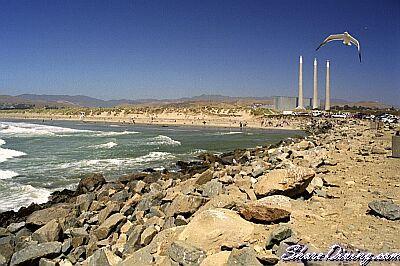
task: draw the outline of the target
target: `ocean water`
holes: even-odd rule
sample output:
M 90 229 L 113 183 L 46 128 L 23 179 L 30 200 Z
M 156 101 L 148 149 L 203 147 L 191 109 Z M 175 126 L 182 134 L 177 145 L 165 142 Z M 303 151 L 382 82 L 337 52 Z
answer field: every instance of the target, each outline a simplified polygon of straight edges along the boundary
M 234 150 L 236 148 L 248 148 L 275 142 L 287 137 L 304 134 L 299 131 L 245 129 L 241 131 L 237 128 L 199 128 L 147 126 L 55 121 L 4 121 L 0 122 L 0 212 L 12 209 L 16 210 L 33 202 L 40 203 L 46 202 L 51 192 L 65 188 L 74 189 L 83 175 L 95 172 L 102 172 L 108 180 L 125 174 L 150 167 L 157 169 L 167 168 L 174 170 L 174 163 L 178 160 L 192 160 L 200 153 L 206 151 L 217 153 Z

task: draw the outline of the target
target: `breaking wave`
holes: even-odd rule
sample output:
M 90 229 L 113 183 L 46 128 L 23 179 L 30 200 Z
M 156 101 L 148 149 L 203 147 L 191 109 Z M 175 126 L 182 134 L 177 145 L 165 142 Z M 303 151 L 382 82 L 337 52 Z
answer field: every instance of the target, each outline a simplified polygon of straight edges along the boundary
M 10 149 L 2 148 L 1 146 L 5 144 L 6 142 L 2 139 L 0 139 L 0 159 L 0 163 L 3 162 L 7 161 L 9 159 L 26 155 L 27 154 L 23 152 Z
M 49 197 L 51 193 L 50 191 L 44 188 L 36 188 L 30 185 L 26 185 L 12 184 L 12 186 L 6 188 L 6 190 L 2 193 L 2 197 L 0 197 L 0 211 L 4 211 L 12 209 L 16 211 L 22 206 L 27 206 L 32 203 L 36 203 L 39 204 L 47 202 Z
M 16 136 L 21 137 L 44 136 L 53 136 L 59 134 L 73 133 L 86 132 L 92 132 L 89 130 L 81 130 L 69 128 L 54 126 L 42 125 L 30 123 L 3 122 L 0 125 L 0 133 L 6 135 Z
M 158 135 L 158 136 L 151 139 L 150 140 L 150 141 L 146 143 L 149 145 L 163 145 L 178 146 L 182 143 L 169 137 L 164 135 Z
M 123 131 L 119 132 L 117 131 L 103 132 L 99 131 L 93 136 L 100 137 L 106 137 L 117 136 L 133 134 L 137 134 L 140 132 L 132 131 Z
M 96 149 L 110 149 L 118 145 L 117 143 L 113 142 L 109 142 L 107 143 L 95 145 L 89 146 Z
M 0 170 L 0 179 L 8 179 L 18 176 L 19 174 L 13 171 L 9 170 Z
M 166 152 L 150 152 L 149 154 L 135 158 L 123 158 L 105 159 L 83 160 L 82 161 L 66 163 L 59 166 L 60 169 L 66 169 L 71 168 L 81 170 L 85 169 L 98 170 L 106 170 L 135 165 L 139 165 L 143 163 L 162 161 L 175 158 L 175 156 L 170 153 Z

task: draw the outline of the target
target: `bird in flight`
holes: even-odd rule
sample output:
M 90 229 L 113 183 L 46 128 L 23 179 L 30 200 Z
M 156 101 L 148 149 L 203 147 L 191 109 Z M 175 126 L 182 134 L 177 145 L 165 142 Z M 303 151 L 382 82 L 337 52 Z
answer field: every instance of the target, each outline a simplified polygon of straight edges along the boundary
M 328 42 L 340 40 L 344 42 L 342 43 L 348 46 L 351 46 L 352 44 L 356 46 L 358 50 L 359 57 L 360 63 L 361 61 L 361 50 L 359 41 L 352 36 L 351 36 L 347 31 L 342 34 L 334 34 L 330 35 L 317 47 L 316 51 L 321 47 L 328 43 Z

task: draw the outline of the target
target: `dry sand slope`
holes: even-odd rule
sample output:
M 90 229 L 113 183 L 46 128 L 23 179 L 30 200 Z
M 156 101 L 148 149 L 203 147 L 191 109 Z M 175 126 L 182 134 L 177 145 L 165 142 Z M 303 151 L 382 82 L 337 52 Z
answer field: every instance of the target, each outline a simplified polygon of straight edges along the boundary
M 320 120 L 308 121 L 306 127 L 313 133 L 305 139 L 290 139 L 274 146 L 235 151 L 217 156 L 212 154 L 203 154 L 199 162 L 177 162 L 180 172 L 152 171 L 124 176 L 113 182 L 106 182 L 103 176 L 94 174 L 81 180 L 76 191 L 65 191 L 53 194 L 49 203 L 24 208 L 17 213 L 11 212 L 0 214 L 0 264 L 23 265 L 40 262 L 44 265 L 157 265 L 247 265 L 282 264 L 280 257 L 290 245 L 298 243 L 308 245 L 312 251 L 326 252 L 332 244 L 341 244 L 350 250 L 360 249 L 376 253 L 400 250 L 400 197 L 400 159 L 390 157 L 390 137 L 394 130 L 387 127 L 382 131 L 370 130 L 365 122 L 353 120 Z M 300 261 L 295 265 L 305 265 Z

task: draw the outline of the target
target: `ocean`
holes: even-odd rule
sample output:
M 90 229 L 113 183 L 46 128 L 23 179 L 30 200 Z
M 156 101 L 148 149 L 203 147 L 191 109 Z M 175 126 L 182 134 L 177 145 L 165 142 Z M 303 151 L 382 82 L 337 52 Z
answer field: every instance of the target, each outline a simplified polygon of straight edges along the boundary
M 82 176 L 89 173 L 100 172 L 109 180 L 122 175 L 147 168 L 176 170 L 174 163 L 178 160 L 193 160 L 201 153 L 206 151 L 216 153 L 220 153 L 233 150 L 237 148 L 249 148 L 274 143 L 282 139 L 297 135 L 303 135 L 302 131 L 242 129 L 232 128 L 169 127 L 92 123 L 86 123 L 78 121 L 6 121 L 2 120 L 0 124 L 0 212 L 8 210 L 17 210 L 22 206 L 26 206 L 33 202 L 38 203 L 46 202 L 51 192 L 65 188 L 74 189 Z

